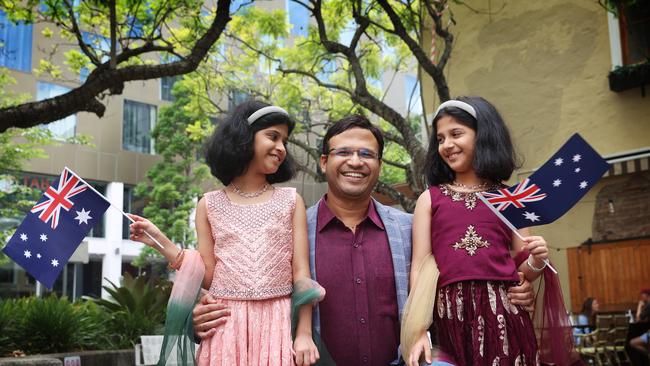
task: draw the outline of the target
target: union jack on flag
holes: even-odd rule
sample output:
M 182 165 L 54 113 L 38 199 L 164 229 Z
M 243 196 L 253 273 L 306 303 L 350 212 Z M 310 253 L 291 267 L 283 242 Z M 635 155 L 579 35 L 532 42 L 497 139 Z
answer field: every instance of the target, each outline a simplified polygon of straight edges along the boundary
M 574 134 L 552 157 L 529 177 L 522 182 L 514 186 L 489 192 L 480 193 L 481 199 L 497 216 L 512 223 L 516 228 L 520 228 L 551 223 L 569 211 L 597 182 L 609 168 L 609 164 L 578 134 Z
M 101 220 L 109 205 L 108 201 L 74 173 L 66 167 L 62 173 L 44 193 L 42 197 L 28 213 L 2 251 L 37 280 L 51 289 L 72 255 L 90 230 Z
M 62 208 L 68 211 L 74 205 L 70 198 L 86 190 L 88 187 L 85 183 L 81 182 L 77 176 L 73 174 L 66 168 L 60 176 L 57 189 L 51 186 L 44 192 L 44 196 L 48 198 L 44 201 L 35 205 L 31 210 L 32 213 L 40 213 L 38 217 L 45 223 L 49 221 L 52 229 L 56 229 L 58 225 L 60 212 Z
M 541 189 L 535 184 L 531 184 L 529 177 L 527 179 L 511 188 L 506 188 L 491 192 L 485 192 L 483 195 L 487 200 L 491 204 L 499 211 L 503 211 L 513 204 L 516 208 L 521 208 L 525 207 L 524 203 L 531 202 L 535 202 L 543 199 L 548 195 L 545 193 L 540 193 Z M 514 188 L 511 192 L 510 190 Z

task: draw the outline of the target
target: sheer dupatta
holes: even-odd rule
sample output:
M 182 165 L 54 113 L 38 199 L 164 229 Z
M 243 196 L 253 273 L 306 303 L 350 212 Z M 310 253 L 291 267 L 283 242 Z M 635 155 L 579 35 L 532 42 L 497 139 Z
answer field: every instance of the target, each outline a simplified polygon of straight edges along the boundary
M 564 304 L 559 277 L 546 267 L 542 274 L 535 300 L 535 309 L 533 315 L 533 322 L 538 343 L 539 358 L 542 365 L 557 365 L 561 366 L 584 365 L 575 347 L 570 320 Z M 515 261 L 518 268 L 528 257 L 528 251 L 517 254 Z
M 165 325 L 165 332 L 158 366 L 166 365 L 170 360 L 171 352 L 176 352 L 176 364 L 184 366 L 195 365 L 195 342 L 192 318 L 192 312 L 200 292 L 205 270 L 204 263 L 199 253 L 194 250 L 186 250 L 181 267 L 177 272 L 168 304 Z
M 325 289 L 316 282 L 310 278 L 302 278 L 294 282 L 294 285 L 291 300 L 292 337 L 295 339 L 298 322 L 298 315 L 300 307 L 306 304 L 311 304 L 314 306 L 325 298 Z M 320 357 L 316 364 L 319 366 L 335 366 L 335 363 L 325 346 L 319 334 L 312 325 L 312 338 L 318 350 Z M 344 326 L 342 323 L 340 326 Z

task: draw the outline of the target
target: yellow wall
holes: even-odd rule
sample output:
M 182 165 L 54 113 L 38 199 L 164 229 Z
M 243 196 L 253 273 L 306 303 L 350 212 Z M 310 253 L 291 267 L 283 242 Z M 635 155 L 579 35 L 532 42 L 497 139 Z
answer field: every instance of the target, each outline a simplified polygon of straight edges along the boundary
M 527 175 L 546 161 L 573 133 L 578 132 L 603 156 L 650 146 L 650 97 L 642 98 L 639 87 L 618 94 L 609 90 L 607 76 L 611 68 L 610 46 L 606 11 L 595 1 L 586 0 L 518 1 L 512 2 L 480 0 L 467 2 L 471 7 L 483 12 L 477 13 L 464 6 L 451 4 L 457 24 L 450 29 L 456 37 L 453 52 L 445 73 L 453 96 L 464 95 L 479 95 L 492 102 L 499 110 L 508 124 L 518 151 L 523 158 L 523 167 L 513 178 Z M 594 207 L 597 191 L 614 178 L 607 178 L 584 197 L 572 211 L 553 224 L 535 228 L 534 233 L 543 235 L 551 246 L 562 248 L 577 246 L 591 236 Z M 566 300 L 568 297 L 568 271 L 565 250 L 552 252 L 551 257 L 560 273 Z M 430 113 L 439 104 L 429 77 L 422 82 L 426 100 L 426 111 Z

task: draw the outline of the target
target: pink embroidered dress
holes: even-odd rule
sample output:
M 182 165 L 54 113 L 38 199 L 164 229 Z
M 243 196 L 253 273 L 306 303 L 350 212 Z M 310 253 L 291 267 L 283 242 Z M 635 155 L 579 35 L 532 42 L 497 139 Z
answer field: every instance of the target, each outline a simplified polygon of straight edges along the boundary
M 216 261 L 210 293 L 230 308 L 231 314 L 224 325 L 219 327 L 215 335 L 201 342 L 197 358 L 197 365 L 286 366 L 293 365 L 290 312 L 292 285 L 292 260 L 293 246 L 292 219 L 295 206 L 296 193 L 294 188 L 275 187 L 272 198 L 264 203 L 244 205 L 231 202 L 223 190 L 210 192 L 205 195 L 209 221 L 214 241 L 214 253 Z
M 432 205 L 432 251 L 440 272 L 435 309 L 432 314 L 439 346 L 445 354 L 455 356 L 455 360 L 445 360 L 457 365 L 539 365 L 535 334 L 529 314 L 519 306 L 511 305 L 507 298 L 507 288 L 518 281 L 516 266 L 509 252 L 513 234 L 473 193 L 462 193 L 454 191 L 447 185 L 429 187 Z

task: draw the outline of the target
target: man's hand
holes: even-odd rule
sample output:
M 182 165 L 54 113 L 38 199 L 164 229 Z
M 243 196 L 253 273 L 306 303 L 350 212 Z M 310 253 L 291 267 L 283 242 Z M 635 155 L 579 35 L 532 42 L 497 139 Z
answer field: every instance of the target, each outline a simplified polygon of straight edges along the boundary
M 519 305 L 523 307 L 527 312 L 532 313 L 534 310 L 534 297 L 533 287 L 531 283 L 525 279 L 523 273 L 519 272 L 520 284 L 517 286 L 513 286 L 508 289 L 507 296 L 511 304 L 515 305 Z
M 218 326 L 225 324 L 230 313 L 230 310 L 225 306 L 227 305 L 218 302 L 208 293 L 202 297 L 193 310 L 192 315 L 194 330 L 197 336 L 202 339 L 212 336 L 216 331 Z

